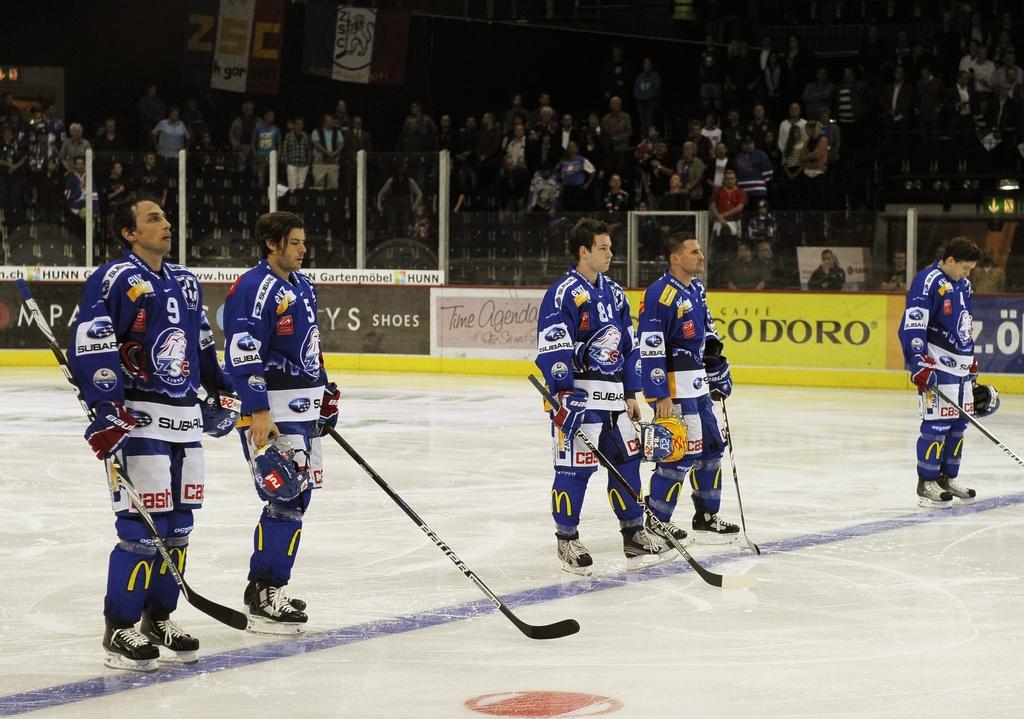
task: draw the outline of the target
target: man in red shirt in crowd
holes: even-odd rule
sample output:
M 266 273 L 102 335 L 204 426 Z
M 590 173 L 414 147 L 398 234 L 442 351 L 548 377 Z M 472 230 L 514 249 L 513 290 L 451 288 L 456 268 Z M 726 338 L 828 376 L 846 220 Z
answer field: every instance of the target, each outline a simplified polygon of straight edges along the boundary
M 723 178 L 723 185 L 714 190 L 709 207 L 713 222 L 713 236 L 734 239 L 741 237 L 741 215 L 748 201 L 744 191 L 737 186 L 737 175 L 733 169 L 726 169 Z

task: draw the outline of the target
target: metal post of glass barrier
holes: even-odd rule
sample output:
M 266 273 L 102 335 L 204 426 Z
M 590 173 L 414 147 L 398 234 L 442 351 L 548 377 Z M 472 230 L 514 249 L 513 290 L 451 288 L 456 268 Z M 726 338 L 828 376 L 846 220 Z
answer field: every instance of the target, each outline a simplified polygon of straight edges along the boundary
M 918 222 L 917 209 L 913 207 L 907 209 L 906 214 L 907 227 L 906 230 L 906 285 L 909 289 L 913 281 L 917 264 L 916 256 L 917 252 Z
M 85 187 L 83 188 L 85 204 L 85 266 L 89 267 L 93 266 L 94 223 L 93 204 L 92 200 L 94 189 L 94 180 L 93 176 L 94 164 L 94 154 L 91 148 L 87 148 L 85 158 Z
M 358 150 L 356 158 L 357 163 L 356 190 L 356 269 L 365 269 L 366 253 L 366 202 L 367 154 L 365 150 Z
M 185 265 L 187 256 L 187 230 L 186 226 L 187 210 L 187 171 L 186 167 L 187 153 L 184 148 L 178 151 L 178 185 L 177 189 L 178 211 L 177 223 L 178 237 L 178 260 L 179 264 Z
M 269 211 L 276 212 L 278 208 L 277 198 L 278 172 L 278 155 L 276 150 L 272 150 L 268 158 L 269 167 L 268 168 L 268 185 L 267 189 L 269 204 Z
M 636 211 L 629 211 L 627 215 L 627 288 L 638 288 L 639 279 L 638 266 L 638 252 L 639 242 L 638 240 L 639 218 Z
M 448 150 L 439 151 L 438 171 L 438 205 L 437 209 L 438 217 L 438 269 L 448 278 L 449 252 L 449 224 L 450 194 L 450 154 Z

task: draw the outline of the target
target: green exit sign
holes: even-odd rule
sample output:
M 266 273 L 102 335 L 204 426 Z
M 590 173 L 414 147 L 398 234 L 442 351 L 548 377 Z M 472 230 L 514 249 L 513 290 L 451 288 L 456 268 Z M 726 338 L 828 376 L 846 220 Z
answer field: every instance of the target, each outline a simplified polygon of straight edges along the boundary
M 1011 216 L 1020 214 L 1020 203 L 1019 198 L 1015 197 L 999 196 L 990 196 L 984 198 L 982 206 L 985 214 L 991 216 Z

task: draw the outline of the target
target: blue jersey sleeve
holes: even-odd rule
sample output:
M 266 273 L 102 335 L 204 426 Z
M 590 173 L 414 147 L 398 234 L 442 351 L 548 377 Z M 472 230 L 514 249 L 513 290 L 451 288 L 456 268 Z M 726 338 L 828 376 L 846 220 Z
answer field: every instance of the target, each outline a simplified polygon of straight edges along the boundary
M 620 350 L 625 360 L 623 367 L 623 386 L 628 398 L 641 390 L 642 386 L 638 364 L 640 360 L 640 350 L 636 332 L 633 325 L 630 306 L 623 290 L 617 287 L 616 300 L 621 296 L 621 306 L 619 310 L 619 322 L 623 329 Z
M 567 289 L 576 282 L 570 277 L 555 287 L 550 288 L 543 298 L 538 319 L 538 354 L 535 362 L 542 373 L 548 386 L 554 394 L 574 388 L 573 360 L 579 317 L 579 311 L 571 294 Z
M 248 414 L 269 408 L 265 370 L 270 338 L 274 325 L 274 303 L 262 301 L 256 296 L 271 294 L 267 288 L 244 282 L 244 278 L 234 286 L 226 299 L 224 311 L 225 335 L 225 370 L 242 404 L 242 414 Z
M 666 310 L 672 310 L 658 301 L 665 286 L 659 281 L 647 288 L 641 307 L 639 327 L 640 332 L 639 345 L 639 355 L 641 363 L 641 377 L 644 396 L 649 399 L 656 399 L 668 396 L 666 350 L 666 338 L 671 336 L 671 327 L 667 321 Z
M 931 314 L 937 290 L 943 276 L 941 270 L 934 269 L 917 275 L 908 290 L 904 315 L 898 333 L 905 361 L 909 365 L 915 355 L 926 353 L 928 338 L 928 327 L 931 320 Z

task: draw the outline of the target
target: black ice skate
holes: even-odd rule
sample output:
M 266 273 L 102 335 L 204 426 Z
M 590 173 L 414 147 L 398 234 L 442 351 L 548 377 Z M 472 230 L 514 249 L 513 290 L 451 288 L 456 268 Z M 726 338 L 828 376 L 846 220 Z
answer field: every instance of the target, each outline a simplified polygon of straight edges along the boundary
M 676 556 L 670 546 L 660 537 L 648 531 L 642 527 L 623 530 L 623 549 L 626 559 L 626 569 L 630 571 L 646 568 L 669 561 Z
M 968 504 L 973 503 L 976 499 L 976 490 L 962 485 L 957 482 L 957 478 L 952 478 L 942 474 L 937 482 L 940 488 L 951 494 L 955 499 L 959 499 L 961 503 Z
M 589 551 L 579 540 L 578 535 L 571 539 L 558 538 L 557 545 L 557 554 L 562 564 L 562 570 L 583 576 L 591 576 L 593 560 Z
M 687 532 L 669 520 L 662 521 L 660 526 L 655 526 L 648 515 L 646 522 L 647 531 L 666 541 L 669 533 L 678 543 L 682 544 L 687 537 Z
M 199 640 L 186 633 L 174 622 L 169 618 L 169 614 L 152 610 L 145 610 L 140 625 L 140 632 L 154 644 L 162 649 L 163 661 L 184 664 L 192 664 L 198 661 Z
M 693 543 L 702 544 L 724 544 L 736 541 L 739 537 L 739 526 L 722 519 L 716 514 L 706 512 L 703 507 L 699 505 L 696 497 L 692 497 L 695 508 L 695 513 L 691 522 Z
M 111 668 L 125 670 L 149 672 L 158 669 L 157 659 L 160 655 L 158 647 L 150 642 L 146 637 L 132 626 L 118 626 L 107 620 L 106 627 L 102 643 L 106 652 L 105 665 Z
M 248 631 L 266 634 L 297 634 L 304 631 L 304 625 L 308 619 L 307 615 L 293 606 L 280 588 L 258 580 L 257 585 L 248 606 L 250 618 Z
M 953 504 L 953 494 L 942 487 L 938 481 L 927 481 L 919 480 L 917 486 L 918 506 L 925 508 L 951 508 Z
M 246 606 L 250 605 L 255 595 L 258 584 L 257 580 L 250 580 L 245 588 L 243 601 Z M 306 602 L 297 598 L 286 596 L 286 600 L 295 610 L 304 611 L 307 606 Z M 278 592 L 283 593 L 284 587 L 279 587 Z

